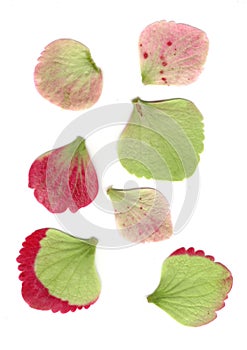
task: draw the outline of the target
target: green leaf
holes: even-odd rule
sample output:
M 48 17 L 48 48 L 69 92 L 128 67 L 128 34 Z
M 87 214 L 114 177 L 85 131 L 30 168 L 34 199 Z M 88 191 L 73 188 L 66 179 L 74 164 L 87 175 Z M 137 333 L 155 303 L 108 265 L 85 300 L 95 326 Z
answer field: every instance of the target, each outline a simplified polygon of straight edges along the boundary
M 217 316 L 215 311 L 219 310 L 225 305 L 224 302 L 232 286 L 232 277 L 231 273 L 223 264 L 213 262 L 214 258 L 210 256 L 205 256 L 203 251 L 194 252 L 194 248 L 189 248 L 187 251 L 182 247 L 163 262 L 160 284 L 152 294 L 147 297 L 148 301 L 154 303 L 179 322 L 188 326 L 201 326 L 214 320 Z
M 102 72 L 96 65 L 91 56 L 89 49 L 84 45 L 76 40 L 68 39 L 58 39 L 47 45 L 39 58 L 38 64 L 35 66 L 34 79 L 36 87 L 39 93 L 45 98 L 56 105 L 68 110 L 79 110 L 91 107 L 100 97 L 102 89 Z
M 129 241 L 134 242 L 151 242 L 160 241 L 169 238 L 172 234 L 173 230 L 171 220 L 169 204 L 165 197 L 157 190 L 150 188 L 142 188 L 125 190 L 109 188 L 107 192 L 111 199 L 115 212 L 115 217 L 117 226 L 122 236 Z
M 45 237 L 40 242 L 41 247 L 36 257 L 35 264 L 35 272 L 38 279 L 48 290 L 51 295 L 68 302 L 71 305 L 86 305 L 91 303 L 98 298 L 100 291 L 100 281 L 94 264 L 96 239 L 92 238 L 88 240 L 83 240 L 76 238 L 54 229 L 49 229 Z
M 144 177 L 159 180 L 179 181 L 192 176 L 197 167 L 200 158 L 199 154 L 203 151 L 203 141 L 204 137 L 202 117 L 201 113 L 192 102 L 184 99 L 173 99 L 160 101 L 148 102 L 137 99 L 133 101 L 134 106 L 132 114 L 128 123 L 121 135 L 118 144 L 118 153 L 121 164 L 132 174 L 134 174 L 138 177 Z

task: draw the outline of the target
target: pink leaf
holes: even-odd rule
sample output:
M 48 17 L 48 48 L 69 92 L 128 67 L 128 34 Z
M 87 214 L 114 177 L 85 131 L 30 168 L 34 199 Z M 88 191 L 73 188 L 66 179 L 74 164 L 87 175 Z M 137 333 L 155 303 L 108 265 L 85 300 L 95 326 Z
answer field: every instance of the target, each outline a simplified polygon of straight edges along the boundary
M 124 238 L 132 242 L 155 242 L 167 239 L 172 235 L 173 230 L 170 211 L 169 204 L 165 197 L 157 190 L 150 188 L 144 188 L 124 190 L 109 188 L 107 192 L 111 199 L 114 208 L 117 227 Z
M 178 24 L 174 22 L 168 22 L 165 20 L 148 25 L 142 32 L 139 39 L 139 46 L 140 60 L 142 76 L 142 80 L 144 84 L 178 85 L 186 85 L 192 83 L 197 79 L 201 72 L 207 56 L 208 50 L 208 39 L 205 33 L 199 29 L 185 24 Z
M 89 49 L 80 42 L 70 39 L 60 39 L 54 41 L 47 45 L 39 58 L 39 61 L 35 68 L 34 77 L 35 85 L 39 93 L 45 98 L 51 102 L 65 109 L 74 110 L 78 110 L 91 107 L 100 97 L 102 89 L 102 72 L 96 65 L 91 56 Z
M 82 207 L 89 205 L 94 199 L 98 192 L 98 182 L 96 173 L 93 165 L 86 148 L 84 139 L 78 137 L 75 141 L 67 145 L 48 152 L 42 155 L 35 160 L 32 165 L 29 172 L 29 187 L 34 189 L 34 194 L 37 200 L 47 208 L 51 213 L 59 213 L 64 212 L 68 207 L 73 213 Z

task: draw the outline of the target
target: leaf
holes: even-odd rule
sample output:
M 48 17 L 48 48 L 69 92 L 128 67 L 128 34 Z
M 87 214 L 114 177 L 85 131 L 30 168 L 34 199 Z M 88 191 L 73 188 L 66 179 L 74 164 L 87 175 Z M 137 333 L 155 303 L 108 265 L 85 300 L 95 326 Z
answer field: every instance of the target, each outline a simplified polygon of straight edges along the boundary
M 115 212 L 115 216 L 117 227 L 124 238 L 132 242 L 152 242 L 167 239 L 172 235 L 172 227 L 169 204 L 164 196 L 157 190 L 150 188 L 144 188 L 124 190 L 109 188 L 107 192 L 111 199 Z
M 95 249 L 96 239 L 92 238 L 85 240 L 78 239 L 68 235 L 61 231 L 47 228 L 36 231 L 26 238 L 17 260 L 19 263 L 19 270 L 22 271 L 19 277 L 22 282 L 22 295 L 25 301 L 33 308 L 41 310 L 52 310 L 54 313 L 59 311 L 63 313 L 89 307 L 98 299 L 100 292 L 100 281 L 94 263 Z
M 200 112 L 192 102 L 184 99 L 174 99 L 150 102 L 137 99 L 132 101 L 134 105 L 132 114 L 129 121 L 121 135 L 118 144 L 118 153 L 121 164 L 132 174 L 134 174 L 138 177 L 152 178 L 158 180 L 180 181 L 193 175 L 200 159 L 199 155 L 203 150 L 203 140 L 204 138 L 202 116 Z
M 168 22 L 164 20 L 148 25 L 142 32 L 139 39 L 139 49 L 142 80 L 144 84 L 179 85 L 186 85 L 192 83 L 197 79 L 201 72 L 207 56 L 209 43 L 206 34 L 199 29 L 185 24 L 178 24 L 174 22 Z
M 45 98 L 56 105 L 65 109 L 74 110 L 79 110 L 91 107 L 100 97 L 102 90 L 102 71 L 97 67 L 92 58 L 89 49 L 79 42 L 71 39 L 60 39 L 54 41 L 47 45 L 39 58 L 38 63 L 35 68 L 34 77 L 35 85 L 39 93 Z
M 168 257 L 163 263 L 160 284 L 154 292 L 147 297 L 148 301 L 154 303 L 179 322 L 188 326 L 200 326 L 208 323 L 214 320 L 217 316 L 216 312 L 225 306 L 224 301 L 231 289 L 233 280 L 231 273 L 222 263 L 214 262 L 213 256 L 206 256 L 202 250 L 195 251 L 194 248 L 184 249 L 186 248 L 180 248 Z
M 75 141 L 57 149 L 47 152 L 36 159 L 31 166 L 29 173 L 29 187 L 34 189 L 34 194 L 37 200 L 47 208 L 51 213 L 59 213 L 64 212 L 68 207 L 72 213 L 90 204 L 94 199 L 98 192 L 98 184 L 97 175 L 86 148 L 85 141 L 82 137 L 77 137 Z

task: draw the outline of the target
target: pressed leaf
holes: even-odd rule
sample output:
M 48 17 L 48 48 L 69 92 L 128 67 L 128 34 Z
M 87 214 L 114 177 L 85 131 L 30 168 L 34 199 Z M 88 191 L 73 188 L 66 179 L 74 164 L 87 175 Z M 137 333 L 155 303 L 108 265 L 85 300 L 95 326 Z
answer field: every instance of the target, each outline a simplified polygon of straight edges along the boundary
M 203 151 L 203 141 L 204 137 L 202 117 L 201 113 L 193 103 L 184 99 L 177 99 L 149 102 L 137 99 L 133 101 L 134 106 L 133 111 L 128 123 L 122 133 L 118 143 L 118 153 L 121 164 L 132 174 L 134 174 L 138 177 L 145 177 L 160 180 L 179 181 L 192 176 L 197 167 L 200 158 L 199 154 Z
M 25 301 L 33 308 L 41 310 L 50 310 L 64 313 L 78 309 L 87 308 L 97 300 L 100 292 L 100 281 L 94 264 L 95 248 L 97 241 L 93 238 L 86 240 L 82 240 L 68 235 L 58 230 L 45 228 L 36 231 L 27 237 L 17 259 L 21 273 L 19 278 L 22 282 L 22 295 Z
M 158 306 L 179 322 L 188 326 L 200 326 L 208 323 L 214 320 L 217 316 L 216 312 L 225 306 L 224 300 L 225 300 L 232 287 L 233 279 L 230 271 L 222 264 L 214 261 L 213 256 L 206 256 L 202 250 L 195 251 L 194 248 L 184 249 L 186 248 L 180 248 L 168 257 L 163 263 L 160 283 L 157 288 L 147 299 Z
M 91 107 L 100 97 L 102 89 L 102 71 L 97 67 L 92 58 L 89 49 L 79 42 L 71 39 L 58 39 L 47 45 L 39 58 L 38 63 L 35 68 L 34 77 L 35 84 L 38 91 L 42 96 L 51 102 L 65 109 L 74 110 L 79 110 Z
M 149 242 L 160 241 L 169 238 L 172 234 L 172 225 L 169 204 L 164 196 L 157 190 L 150 188 L 144 188 L 124 190 L 110 188 L 107 193 L 110 197 L 115 211 L 115 216 L 117 227 L 124 238 L 132 242 Z
M 51 213 L 59 213 L 64 212 L 68 207 L 73 213 L 82 207 L 89 205 L 94 199 L 98 192 L 98 184 L 97 175 L 94 167 L 86 148 L 85 141 L 82 137 L 77 137 L 75 141 L 57 149 L 47 152 L 36 159 L 33 163 L 29 171 L 29 187 L 34 189 L 34 194 L 37 200 L 47 208 Z
M 142 80 L 144 84 L 179 85 L 184 85 L 192 83 L 197 79 L 201 72 L 207 56 L 208 50 L 208 39 L 205 33 L 199 29 L 185 24 L 178 24 L 174 22 L 168 22 L 164 20 L 148 25 L 142 32 L 139 39 L 139 49 Z

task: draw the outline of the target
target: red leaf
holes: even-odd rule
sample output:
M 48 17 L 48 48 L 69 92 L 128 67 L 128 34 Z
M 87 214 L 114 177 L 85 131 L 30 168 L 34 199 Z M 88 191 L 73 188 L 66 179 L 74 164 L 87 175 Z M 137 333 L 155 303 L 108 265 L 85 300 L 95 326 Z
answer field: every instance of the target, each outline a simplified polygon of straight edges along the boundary
M 64 301 L 49 294 L 48 289 L 43 286 L 36 276 L 34 268 L 35 259 L 39 251 L 40 247 L 40 241 L 46 237 L 46 233 L 48 228 L 37 230 L 27 237 L 23 243 L 23 247 L 20 251 L 20 255 L 18 256 L 17 261 L 20 264 L 18 268 L 21 272 L 19 278 L 22 282 L 22 295 L 24 300 L 28 303 L 30 307 L 41 310 L 50 310 L 53 312 L 57 312 L 66 313 L 70 311 L 74 312 L 76 309 L 89 308 L 95 301 L 87 305 L 71 305 L 66 301 Z
M 47 208 L 51 213 L 59 213 L 64 212 L 68 207 L 73 213 L 82 207 L 89 205 L 94 199 L 98 192 L 98 182 L 96 172 L 85 146 L 85 142 L 82 138 L 78 137 L 75 141 L 67 145 L 48 152 L 42 155 L 33 162 L 29 172 L 29 187 L 34 189 L 34 194 L 37 200 Z

